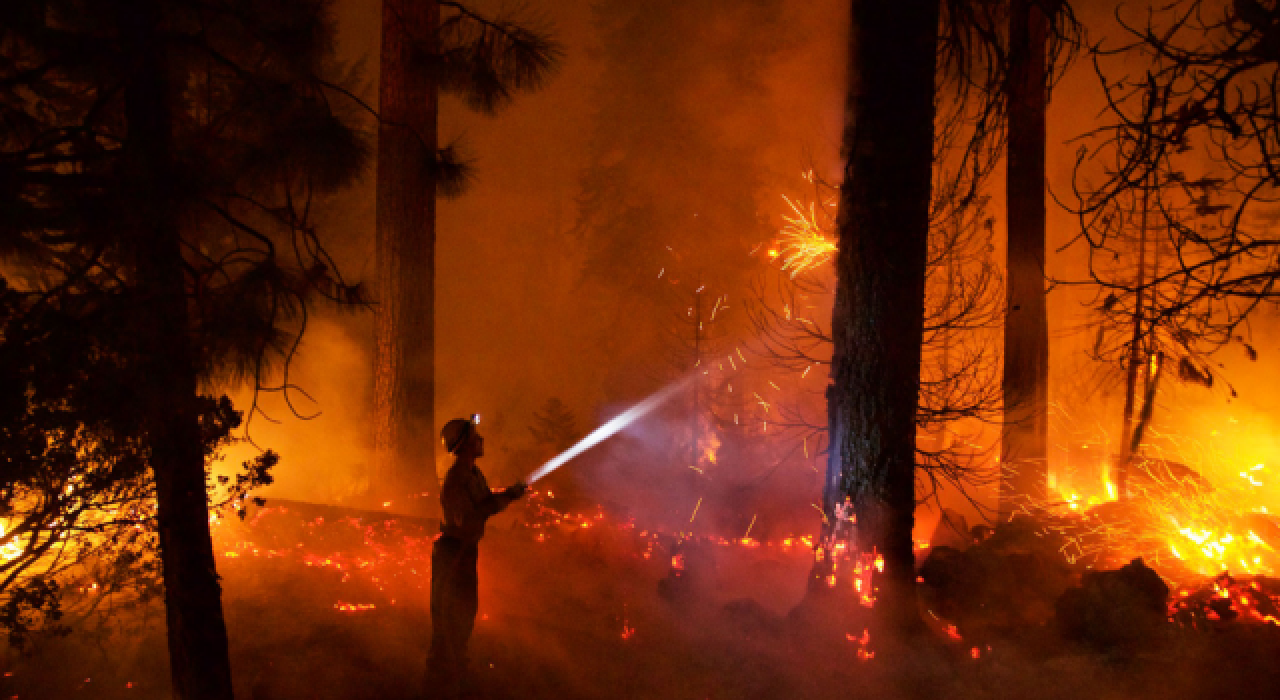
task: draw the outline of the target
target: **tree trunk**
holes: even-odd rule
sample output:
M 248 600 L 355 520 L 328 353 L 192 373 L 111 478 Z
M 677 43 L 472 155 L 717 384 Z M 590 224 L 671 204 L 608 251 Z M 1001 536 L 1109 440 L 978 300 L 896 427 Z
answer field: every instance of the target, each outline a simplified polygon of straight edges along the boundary
M 1121 452 L 1114 471 L 1113 482 L 1118 499 L 1127 498 L 1128 492 L 1127 487 L 1129 467 L 1136 446 L 1131 445 L 1131 438 L 1134 434 L 1133 417 L 1137 387 L 1137 380 L 1140 370 L 1146 365 L 1142 344 L 1142 332 L 1145 308 L 1145 281 L 1148 196 L 1150 190 L 1144 189 L 1142 204 L 1135 306 L 1134 310 L 1129 362 L 1126 375 L 1125 399 L 1121 440 Z
M 377 498 L 425 515 L 438 513 L 438 479 L 435 462 L 438 429 L 434 417 L 434 291 L 438 85 L 425 56 L 435 53 L 439 6 L 431 0 L 383 0 L 379 104 L 380 110 L 377 171 L 376 230 L 377 285 L 374 414 L 376 464 L 370 489 Z
M 1164 357 L 1162 353 L 1156 352 L 1150 355 L 1150 366 L 1144 370 L 1146 374 L 1144 386 L 1144 400 L 1141 412 L 1133 433 L 1129 447 L 1130 454 L 1134 453 L 1139 451 L 1145 432 L 1153 417 L 1154 403 L 1164 363 Z
M 909 630 L 920 626 L 916 608 L 913 546 L 916 415 L 919 391 L 933 141 L 935 54 L 939 16 L 939 0 L 853 0 L 849 84 L 843 141 L 846 168 L 841 190 L 838 222 L 837 289 L 832 321 L 833 341 L 832 384 L 828 393 L 832 433 L 829 472 L 838 471 L 841 491 L 853 500 L 859 550 L 880 552 L 886 564 L 877 594 L 879 619 L 890 629 Z
M 146 387 L 148 443 L 156 487 L 158 528 L 164 580 L 169 653 L 174 696 L 180 700 L 223 700 L 233 698 L 228 647 L 208 518 L 203 447 L 197 400 L 197 379 L 193 361 L 176 197 L 171 185 L 178 180 L 172 159 L 172 123 L 167 58 L 159 32 L 161 13 L 156 0 L 137 0 L 122 3 L 119 17 L 121 39 L 131 75 L 124 97 L 129 132 L 122 178 L 134 215 L 136 277 L 143 348 L 157 350 L 145 358 L 149 382 Z
M 1046 74 L 1048 19 L 1033 0 L 1011 0 L 1009 34 L 1007 206 L 1008 226 L 1007 267 L 1007 306 L 1004 333 L 1003 392 L 1006 419 L 1002 443 L 999 512 L 1005 518 L 1022 503 L 1045 498 L 1047 486 L 1048 365 L 1049 355 L 1045 284 L 1045 118 L 1047 91 Z
M 700 292 L 695 291 L 693 309 L 693 366 L 694 378 L 690 393 L 692 409 L 690 418 L 691 436 L 690 466 L 695 473 L 699 467 L 700 457 L 699 447 L 700 439 L 700 415 L 701 405 L 700 398 L 701 380 L 697 373 L 704 371 L 701 366 L 702 354 L 702 332 L 701 299 Z

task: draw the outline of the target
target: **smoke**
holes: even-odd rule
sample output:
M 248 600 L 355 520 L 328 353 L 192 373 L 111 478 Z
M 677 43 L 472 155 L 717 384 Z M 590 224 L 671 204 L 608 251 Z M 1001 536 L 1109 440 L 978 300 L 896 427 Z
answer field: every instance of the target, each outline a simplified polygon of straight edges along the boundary
M 533 484 L 570 460 L 622 430 L 663 404 L 691 384 L 690 377 L 668 386 L 637 404 L 627 409 L 590 433 L 580 441 L 551 460 L 529 475 L 525 483 Z
M 260 447 L 279 452 L 282 461 L 272 470 L 276 483 L 254 494 L 268 498 L 281 497 L 324 503 L 347 503 L 367 492 L 372 450 L 369 412 L 372 390 L 371 357 L 362 336 L 369 326 L 352 318 L 323 316 L 312 320 L 289 373 L 289 382 L 299 388 L 288 393 L 264 392 L 256 396 L 257 410 L 252 409 L 256 397 L 247 390 L 233 397 L 236 407 L 247 412 L 246 440 L 228 449 L 221 469 L 228 469 L 253 456 Z

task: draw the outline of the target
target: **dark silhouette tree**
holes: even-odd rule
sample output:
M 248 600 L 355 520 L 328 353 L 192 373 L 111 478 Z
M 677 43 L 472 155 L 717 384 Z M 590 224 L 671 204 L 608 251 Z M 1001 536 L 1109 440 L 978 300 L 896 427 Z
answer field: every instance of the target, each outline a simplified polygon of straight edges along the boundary
M 466 183 L 470 171 L 452 146 L 440 147 L 439 106 L 441 95 L 456 95 L 475 111 L 491 114 L 508 104 L 518 92 L 538 89 L 552 73 L 560 49 L 545 35 L 504 17 L 487 18 L 461 3 L 432 0 L 384 0 L 379 91 L 376 254 L 377 260 L 373 421 L 376 465 L 371 484 L 379 501 L 411 495 L 420 511 L 435 512 L 436 500 L 422 495 L 439 492 L 435 463 L 438 430 L 434 418 L 435 377 L 434 290 L 437 195 L 457 195 Z
M 7 288 L 0 290 L 0 374 L 5 381 L 0 420 L 0 510 L 7 518 L 0 544 L 0 622 L 16 646 L 22 647 L 34 634 L 65 631 L 84 626 L 93 612 L 109 600 L 111 606 L 142 604 L 163 593 L 157 553 L 155 483 L 148 469 L 149 453 L 140 422 L 142 411 L 135 388 L 147 381 L 130 337 L 117 321 L 129 301 L 121 295 L 101 294 L 86 309 L 83 295 L 45 299 Z M 239 475 L 210 478 L 214 508 L 235 507 L 242 515 L 247 489 L 270 482 L 269 470 L 278 458 L 269 451 L 244 464 Z M 241 424 L 242 416 L 227 399 L 200 398 L 198 409 L 206 466 Z
M 956 449 L 960 442 L 946 437 L 947 425 L 969 419 L 992 421 L 999 416 L 1001 387 L 990 379 L 1000 368 L 992 364 L 985 332 L 1003 321 L 1003 310 L 990 294 L 1000 292 L 1000 276 L 990 264 L 992 219 L 985 214 L 988 181 L 1005 152 L 1009 55 L 1007 43 L 1008 3 L 1003 0 L 984 2 L 943 2 L 936 65 L 936 113 L 925 319 L 925 361 L 917 419 L 919 428 L 935 437 L 933 448 L 919 448 L 923 495 L 934 493 L 943 480 L 965 489 L 988 479 L 977 469 L 985 456 L 982 450 Z M 799 371 L 824 364 L 830 356 L 830 333 L 799 310 L 830 294 L 830 287 L 821 275 L 797 274 L 820 257 L 829 256 L 835 246 L 828 241 L 818 243 L 804 231 L 792 231 L 781 240 L 775 252 L 791 274 L 775 292 L 758 288 L 751 320 L 769 358 Z M 1048 45 L 1049 66 L 1066 65 L 1080 30 L 1066 4 L 1056 4 Z M 817 190 L 808 213 L 797 208 L 793 225 L 826 235 L 835 216 L 826 191 L 831 185 L 809 176 Z M 845 499 L 834 462 L 823 487 L 827 528 L 832 524 L 835 506 Z M 827 429 L 793 412 L 785 423 L 809 431 L 820 439 Z
M 1007 86 L 1008 138 L 1006 177 L 1007 232 L 1007 305 L 1004 332 L 1003 393 L 1005 417 L 1001 451 L 1000 514 L 1007 517 L 1026 497 L 1044 499 L 1048 478 L 1048 396 L 1049 340 L 1045 283 L 1045 118 L 1048 94 L 1048 46 L 1050 23 L 1048 14 L 1036 0 L 1011 0 L 1009 9 Z
M 914 0 L 896 3 L 853 0 L 849 87 L 842 149 L 847 161 L 840 199 L 836 264 L 837 283 L 832 325 L 834 348 L 828 393 L 831 435 L 830 460 L 839 467 L 842 491 L 850 497 L 857 520 L 860 549 L 880 551 L 886 564 L 877 607 L 889 627 L 908 629 L 920 625 L 915 603 L 914 547 L 911 537 L 915 505 L 915 415 L 919 390 L 934 128 L 935 63 L 940 12 L 938 0 Z
M 1187 295 L 1169 312 L 1194 313 L 1213 322 L 1203 340 L 1220 345 L 1248 342 L 1244 324 L 1255 310 L 1278 297 L 1276 254 L 1280 239 L 1271 234 L 1280 177 L 1276 154 L 1280 138 L 1280 108 L 1274 96 L 1280 83 L 1280 53 L 1275 52 L 1275 32 L 1280 23 L 1280 7 L 1255 1 L 1183 0 L 1148 14 L 1143 25 L 1121 24 L 1129 31 L 1128 43 L 1111 48 L 1094 46 L 1095 68 L 1108 96 L 1107 124 L 1089 133 L 1090 141 L 1080 150 L 1075 182 L 1076 210 L 1082 220 L 1077 242 L 1095 251 L 1108 251 L 1112 238 L 1126 229 L 1115 224 L 1117 208 L 1133 208 L 1135 195 L 1160 193 L 1145 208 L 1152 245 L 1168 251 L 1170 265 L 1146 283 L 1185 285 Z M 1137 76 L 1111 62 L 1112 57 L 1140 63 L 1145 69 Z
M 1145 390 L 1131 389 L 1130 396 L 1142 394 L 1143 406 L 1137 418 L 1127 417 L 1122 453 L 1136 453 L 1151 415 L 1156 380 L 1175 371 L 1180 380 L 1211 386 L 1217 373 L 1208 357 L 1228 344 L 1239 344 L 1250 359 L 1258 356 L 1249 337 L 1248 319 L 1260 307 L 1277 299 L 1279 238 L 1272 234 L 1280 177 L 1275 153 L 1280 140 L 1280 108 L 1275 97 L 1280 81 L 1280 54 L 1275 51 L 1275 33 L 1280 24 L 1280 7 L 1255 1 L 1183 0 L 1146 14 L 1143 25 L 1120 21 L 1128 33 L 1127 42 L 1115 47 L 1093 46 L 1095 69 L 1107 96 L 1106 124 L 1090 133 L 1079 153 L 1074 185 L 1081 234 L 1072 242 L 1089 249 L 1091 279 L 1085 283 L 1097 285 L 1102 310 L 1112 316 L 1129 313 L 1130 325 L 1123 348 L 1131 370 L 1149 367 Z M 1115 275 L 1114 258 L 1132 245 L 1134 227 L 1142 231 L 1143 245 L 1161 258 L 1159 267 Z M 1122 457 L 1117 464 L 1117 491 L 1127 493 L 1125 471 L 1133 460 Z M 1127 399 L 1126 416 L 1132 416 L 1138 399 Z M 1098 346 L 1104 356 L 1109 346 L 1101 331 Z M 1128 73 L 1134 63 L 1143 67 L 1137 75 Z
M 536 445 L 560 452 L 571 446 L 581 438 L 576 418 L 571 409 L 558 398 L 552 397 L 545 402 L 540 410 L 534 413 L 533 422 L 528 428 Z
M 1213 353 L 1228 343 L 1240 343 L 1249 359 L 1257 359 L 1256 349 L 1245 338 L 1234 333 L 1231 317 L 1215 309 L 1214 295 L 1199 279 L 1181 273 L 1179 257 L 1162 229 L 1173 226 L 1186 230 L 1210 230 L 1216 223 L 1195 203 L 1210 195 L 1215 185 L 1189 181 L 1157 187 L 1139 184 L 1113 194 L 1102 207 L 1082 207 L 1080 221 L 1090 238 L 1105 243 L 1089 249 L 1089 276 L 1080 280 L 1058 280 L 1062 284 L 1091 288 L 1095 339 L 1089 355 L 1103 368 L 1096 380 L 1109 385 L 1123 384 L 1123 403 L 1118 452 L 1112 456 L 1110 483 L 1116 498 L 1126 498 L 1133 492 L 1128 481 L 1133 468 L 1144 461 L 1144 439 L 1151 422 L 1161 379 L 1208 387 L 1223 379 L 1219 364 L 1211 361 Z
M 308 217 L 313 198 L 352 180 L 365 164 L 366 150 L 348 114 L 334 106 L 345 80 L 331 60 L 332 34 L 325 2 L 270 0 L 248 4 L 221 1 L 113 0 L 90 4 L 59 0 L 19 0 L 0 7 L 0 121 L 1 202 L 8 213 L 0 246 L 24 274 L 17 289 L 37 305 L 58 302 L 64 311 L 92 310 L 112 297 L 123 300 L 113 319 L 128 344 L 121 350 L 141 379 L 125 388 L 154 488 L 174 694 L 180 698 L 230 698 L 232 689 L 225 627 L 209 528 L 201 392 L 216 382 L 248 382 L 259 391 L 280 391 L 291 407 L 300 390 L 289 383 L 288 370 L 312 304 L 325 298 L 348 306 L 363 303 L 359 288 L 342 281 Z
M 928 245 L 920 391 L 915 424 L 922 438 L 916 443 L 917 497 L 922 502 L 936 496 L 945 483 L 967 495 L 992 482 L 984 463 L 991 457 L 991 450 L 976 447 L 986 426 L 1001 424 L 1000 373 L 995 340 L 1002 322 L 1003 299 L 1000 274 L 992 258 L 994 231 L 983 197 L 958 210 L 936 198 L 955 191 L 945 185 L 955 176 L 943 166 L 935 166 L 932 213 L 947 212 L 946 216 L 932 219 Z M 748 309 L 754 333 L 753 351 L 796 380 L 786 393 L 800 398 L 793 402 L 778 402 L 772 425 L 781 433 L 803 440 L 804 454 L 818 455 L 827 451 L 826 411 L 820 395 L 802 381 L 811 373 L 826 371 L 831 362 L 832 338 L 829 327 L 815 316 L 831 307 L 835 279 L 828 263 L 836 248 L 829 245 L 819 258 L 808 258 L 815 267 L 777 271 L 771 284 L 763 275 Z M 776 250 L 779 259 L 799 260 L 799 246 L 818 247 L 816 240 L 833 241 L 836 207 L 818 204 L 832 202 L 833 186 L 816 180 L 812 206 L 804 214 L 804 239 L 782 238 Z M 823 494 L 827 531 L 834 525 L 837 506 L 844 502 L 838 472 L 829 472 Z M 952 145 L 935 141 L 935 162 L 947 160 Z

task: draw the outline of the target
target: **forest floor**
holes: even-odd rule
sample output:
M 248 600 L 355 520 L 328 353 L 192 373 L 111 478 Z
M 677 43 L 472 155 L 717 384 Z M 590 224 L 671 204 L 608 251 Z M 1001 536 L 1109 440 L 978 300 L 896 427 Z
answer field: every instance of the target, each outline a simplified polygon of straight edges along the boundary
M 617 523 L 599 513 L 543 514 L 534 528 L 526 512 L 493 520 L 481 548 L 481 604 L 471 651 L 468 697 L 479 698 L 899 698 L 1272 698 L 1280 687 L 1280 636 L 1274 626 L 1235 626 L 1213 634 L 1175 635 L 1139 655 L 1116 659 L 1060 644 L 996 646 L 974 658 L 966 643 L 928 637 L 904 647 L 863 641 L 865 613 L 850 590 L 805 598 L 811 555 L 804 543 L 717 541 L 677 550 L 674 539 Z M 430 630 L 427 602 L 431 524 L 332 508 L 272 502 L 242 522 L 224 521 L 215 528 L 237 697 L 250 700 L 357 699 L 409 700 L 419 695 Z M 55 700 L 63 698 L 146 699 L 170 697 L 161 607 L 155 602 L 130 609 L 100 609 L 97 620 L 64 637 L 38 640 L 27 652 L 6 651 L 0 698 Z M 680 578 L 671 577 L 674 554 L 684 568 Z M 862 660 L 858 651 L 874 651 L 874 659 Z

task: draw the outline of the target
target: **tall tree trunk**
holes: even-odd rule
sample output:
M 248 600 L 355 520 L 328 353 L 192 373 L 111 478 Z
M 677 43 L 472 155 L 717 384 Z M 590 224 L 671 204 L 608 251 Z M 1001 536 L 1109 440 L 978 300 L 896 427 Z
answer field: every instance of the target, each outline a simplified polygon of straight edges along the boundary
M 379 104 L 381 117 L 378 142 L 376 222 L 377 289 L 374 412 L 376 464 L 371 484 L 374 495 L 419 513 L 436 514 L 439 481 L 434 465 L 438 431 L 434 417 L 434 309 L 437 121 L 438 117 L 438 85 L 427 57 L 436 51 L 439 5 L 432 0 L 383 0 Z
M 691 390 L 691 444 L 690 465 L 696 473 L 699 464 L 700 418 L 700 387 L 701 381 L 696 373 Z M 695 291 L 694 295 L 693 316 L 693 329 L 694 333 L 693 344 L 694 358 L 693 369 L 695 373 L 704 371 L 701 367 L 702 353 L 702 333 L 701 300 L 700 292 Z
M 124 98 L 129 133 L 122 176 L 134 213 L 136 275 L 144 348 L 155 350 L 147 358 L 147 425 L 151 462 L 156 485 L 157 515 L 164 582 L 169 653 L 174 696 L 180 700 L 226 700 L 233 697 L 227 637 L 209 526 L 202 437 L 197 402 L 197 379 L 193 361 L 176 196 L 172 186 L 177 180 L 172 155 L 172 121 L 167 57 L 160 34 L 161 11 L 156 0 L 134 0 L 121 3 L 119 19 L 121 37 L 131 74 Z
M 1003 394 L 1005 410 L 1005 424 L 1002 443 L 999 512 L 1007 517 L 1021 503 L 1047 495 L 1048 367 L 1049 354 L 1045 283 L 1045 114 L 1048 88 L 1046 78 L 1048 19 L 1034 0 L 1011 0 L 1009 30 L 1007 207 L 1008 225 L 1007 268 L 1007 303 L 1004 337 Z
M 1135 305 L 1134 310 L 1129 362 L 1126 378 L 1125 399 L 1121 440 L 1121 452 L 1117 461 L 1112 479 L 1118 498 L 1127 498 L 1128 493 L 1127 486 L 1129 467 L 1135 446 L 1131 444 L 1131 438 L 1134 434 L 1134 413 L 1138 375 L 1146 365 L 1142 344 L 1142 332 L 1145 313 L 1145 282 L 1147 223 L 1149 191 L 1144 188 L 1142 203 Z
M 913 546 L 916 415 L 919 393 L 933 142 L 935 55 L 939 17 L 939 0 L 853 0 L 849 84 L 843 141 L 846 168 L 842 182 L 838 222 L 837 286 L 832 325 L 834 348 L 828 403 L 832 430 L 829 472 L 838 471 L 841 491 L 853 500 L 860 551 L 878 550 L 886 561 L 877 604 L 881 621 L 896 629 L 915 629 L 920 623 L 916 608 Z
M 1144 370 L 1145 374 L 1144 385 L 1144 400 L 1141 412 L 1133 433 L 1129 447 L 1130 454 L 1139 451 L 1146 429 L 1150 423 L 1153 416 L 1155 398 L 1157 393 L 1158 385 L 1164 367 L 1164 354 L 1159 352 L 1149 354 L 1150 359 L 1149 364 Z

